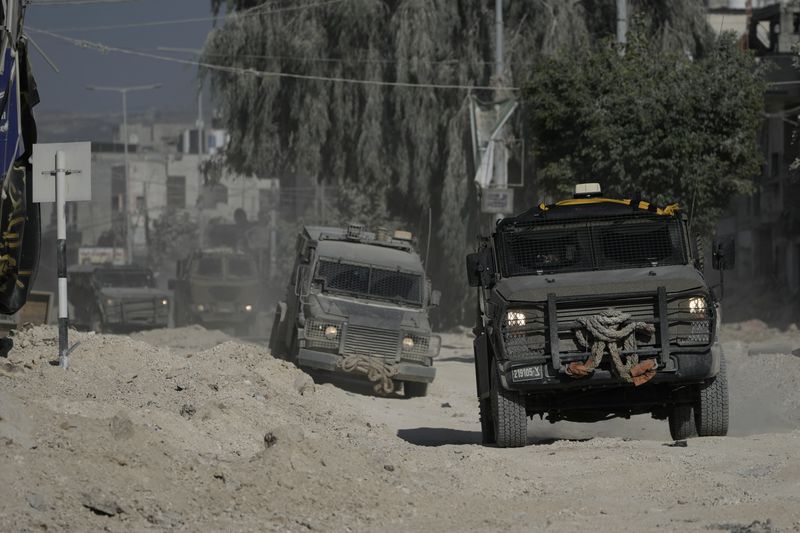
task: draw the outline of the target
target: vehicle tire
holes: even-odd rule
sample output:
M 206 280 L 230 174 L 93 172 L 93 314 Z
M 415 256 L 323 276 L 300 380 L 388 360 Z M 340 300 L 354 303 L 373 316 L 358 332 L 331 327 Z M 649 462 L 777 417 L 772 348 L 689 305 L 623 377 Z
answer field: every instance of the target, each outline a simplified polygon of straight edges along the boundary
M 491 415 L 491 401 L 488 399 L 479 399 L 479 408 L 482 439 L 482 444 L 487 445 L 492 445 L 496 443 L 496 439 L 494 429 L 494 421 Z
M 428 383 L 405 381 L 403 385 L 404 392 L 404 396 L 407 398 L 425 397 L 427 395 Z
M 292 327 L 292 339 L 288 350 L 286 356 L 286 360 L 292 362 L 298 366 L 297 358 L 299 351 L 299 345 L 297 329 Z
M 719 373 L 700 387 L 697 404 L 694 409 L 697 432 L 699 436 L 727 436 L 729 421 L 729 407 L 728 388 L 725 358 L 721 356 Z
M 491 372 L 491 412 L 494 423 L 494 432 L 497 446 L 502 448 L 511 447 L 521 447 L 527 445 L 527 420 L 524 397 L 519 392 L 506 390 L 502 386 L 496 364 L 492 363 Z
M 670 433 L 672 440 L 683 440 L 698 436 L 694 415 L 694 410 L 692 405 L 676 405 L 670 412 L 668 419 Z
M 269 341 L 269 348 L 273 357 L 282 359 L 286 357 L 286 348 L 285 343 L 282 342 L 281 319 L 280 307 L 278 306 L 276 309 L 272 327 L 271 329 Z

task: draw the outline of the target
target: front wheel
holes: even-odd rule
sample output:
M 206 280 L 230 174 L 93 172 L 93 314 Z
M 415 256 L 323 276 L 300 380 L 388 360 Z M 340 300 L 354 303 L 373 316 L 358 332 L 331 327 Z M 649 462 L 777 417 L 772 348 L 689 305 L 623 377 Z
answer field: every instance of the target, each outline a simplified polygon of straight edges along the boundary
M 728 388 L 725 358 L 721 356 L 719 374 L 700 387 L 697 404 L 694 410 L 697 433 L 701 436 L 727 436 L 729 421 L 729 407 Z
M 521 447 L 527 445 L 527 420 L 524 397 L 519 392 L 506 390 L 502 386 L 496 364 L 492 362 L 491 375 L 491 408 L 494 425 L 494 435 L 497 446 L 502 448 L 511 447 Z
M 679 405 L 672 408 L 668 417 L 670 434 L 673 440 L 683 440 L 697 436 L 697 433 L 693 407 L 690 405 Z
M 405 397 L 408 398 L 424 397 L 427 395 L 428 383 L 405 381 L 403 385 L 404 393 Z

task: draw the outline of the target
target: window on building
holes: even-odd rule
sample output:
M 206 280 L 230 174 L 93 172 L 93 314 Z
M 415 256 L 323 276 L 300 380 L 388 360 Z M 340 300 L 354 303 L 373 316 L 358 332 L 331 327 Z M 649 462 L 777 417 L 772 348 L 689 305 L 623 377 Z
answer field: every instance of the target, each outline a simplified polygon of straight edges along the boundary
M 794 12 L 792 16 L 792 21 L 793 33 L 796 34 L 800 34 L 800 12 Z
M 182 209 L 186 207 L 186 176 L 167 176 L 167 200 L 166 204 L 168 208 Z

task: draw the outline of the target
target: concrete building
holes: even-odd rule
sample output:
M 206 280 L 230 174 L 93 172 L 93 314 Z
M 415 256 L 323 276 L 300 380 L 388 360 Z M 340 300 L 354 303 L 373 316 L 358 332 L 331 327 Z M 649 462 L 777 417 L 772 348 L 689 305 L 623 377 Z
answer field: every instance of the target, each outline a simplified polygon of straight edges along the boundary
M 754 282 L 774 288 L 787 302 L 800 302 L 800 178 L 792 166 L 800 156 L 796 134 L 800 116 L 800 71 L 793 65 L 796 55 L 791 48 L 800 41 L 800 1 L 781 1 L 754 8 L 751 16 L 747 41 L 750 48 L 764 61 L 773 65 L 768 72 L 769 85 L 765 98 L 764 126 L 759 140 L 765 159 L 762 174 L 753 178 L 757 193 L 750 197 L 735 198 L 727 216 L 720 221 L 717 233 L 737 236 L 737 259 L 736 278 L 748 284 Z

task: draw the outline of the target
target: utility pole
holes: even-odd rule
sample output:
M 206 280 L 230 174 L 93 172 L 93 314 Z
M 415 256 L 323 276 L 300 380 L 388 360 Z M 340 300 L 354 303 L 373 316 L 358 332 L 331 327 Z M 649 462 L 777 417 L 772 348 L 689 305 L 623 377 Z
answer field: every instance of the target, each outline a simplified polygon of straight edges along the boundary
M 123 120 L 124 167 L 124 174 L 125 190 L 123 216 L 126 238 L 125 242 L 126 260 L 130 265 L 133 261 L 133 238 L 130 223 L 130 212 L 132 208 L 130 204 L 129 154 L 128 147 L 129 138 L 127 120 L 127 93 L 133 91 L 141 91 L 158 89 L 164 85 L 159 83 L 147 85 L 118 87 L 87 85 L 86 90 L 117 92 L 122 95 Z
M 495 0 L 495 72 L 494 81 L 497 88 L 495 92 L 495 100 L 499 102 L 509 96 L 502 88 L 505 84 L 504 37 L 503 0 Z M 494 159 L 493 186 L 499 189 L 507 189 L 508 185 L 507 167 L 506 128 L 502 125 L 497 134 L 496 140 L 491 140 L 490 143 L 494 143 L 493 155 Z M 505 215 L 497 212 L 495 219 L 502 219 Z
M 617 42 L 621 49 L 621 53 L 627 43 L 628 19 L 628 0 L 616 0 L 617 10 Z

